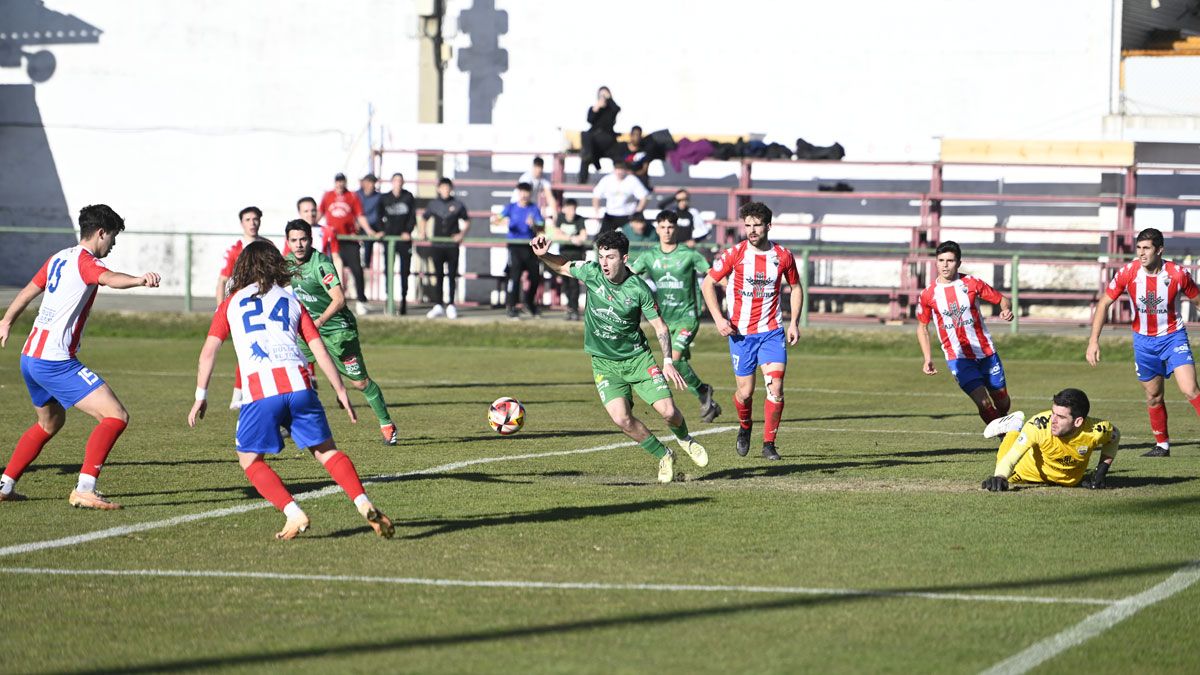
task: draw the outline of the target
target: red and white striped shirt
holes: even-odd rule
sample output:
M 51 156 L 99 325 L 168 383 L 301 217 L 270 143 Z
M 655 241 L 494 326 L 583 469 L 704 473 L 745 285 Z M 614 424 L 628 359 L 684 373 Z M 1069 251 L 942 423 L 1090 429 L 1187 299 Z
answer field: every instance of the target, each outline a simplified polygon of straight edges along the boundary
M 1150 275 L 1136 259 L 1123 267 L 1106 287 L 1106 295 L 1114 301 L 1125 291 L 1129 292 L 1133 331 L 1144 336 L 1161 336 L 1185 329 L 1185 322 L 1178 309 L 1180 291 L 1190 300 L 1200 294 L 1200 290 L 1186 269 L 1170 261 L 1164 261 L 1158 274 Z
M 319 337 L 318 329 L 290 289 L 274 286 L 259 297 L 257 284 L 251 284 L 224 299 L 214 316 L 208 334 L 224 341 L 232 337 L 241 374 L 241 389 L 254 401 L 273 396 L 311 388 L 306 361 L 296 343 L 298 333 L 307 342 Z
M 729 319 L 735 326 L 739 334 L 748 335 L 767 332 L 780 328 L 782 324 L 781 289 L 783 280 L 793 287 L 799 285 L 799 276 L 793 255 L 786 249 L 776 244 L 766 251 L 759 251 L 745 240 L 719 255 L 708 273 L 715 283 L 730 276 L 727 292 Z
M 949 284 L 933 283 L 921 293 L 917 307 L 917 318 L 923 325 L 935 320 L 945 358 L 949 361 L 960 359 L 981 359 L 995 354 L 994 344 L 977 305 L 979 299 L 994 304 L 1000 303 L 1002 296 L 998 291 L 977 277 L 960 274 L 958 279 Z
M 100 277 L 107 269 L 103 263 L 84 247 L 78 245 L 59 252 L 47 260 L 31 281 L 46 291 L 30 334 L 22 350 L 23 355 L 50 361 L 65 361 L 75 357 L 81 341 L 82 333 L 96 295 Z

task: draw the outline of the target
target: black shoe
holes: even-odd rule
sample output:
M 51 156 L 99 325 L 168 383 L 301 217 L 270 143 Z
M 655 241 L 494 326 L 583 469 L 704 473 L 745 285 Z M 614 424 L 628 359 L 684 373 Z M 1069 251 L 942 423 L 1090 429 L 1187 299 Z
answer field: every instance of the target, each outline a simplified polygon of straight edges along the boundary
M 739 427 L 736 444 L 736 451 L 738 455 L 743 457 L 747 456 L 749 450 L 751 430 L 750 428 L 741 428 Z
M 1170 457 L 1170 451 L 1168 447 L 1164 447 L 1160 445 L 1156 445 L 1153 449 L 1140 455 L 1144 457 Z
M 510 319 L 515 319 L 520 320 L 520 315 L 515 307 L 511 307 L 506 310 L 506 316 Z
M 710 423 L 714 422 L 716 418 L 720 416 L 722 412 L 722 407 L 714 401 L 709 409 L 702 412 L 701 420 L 706 423 Z
M 564 318 L 567 321 L 574 321 L 579 320 L 579 316 L 578 312 L 572 310 L 568 310 Z
M 399 312 L 400 315 L 407 315 L 407 306 L 406 301 L 402 301 L 400 305 Z
M 782 459 L 776 450 L 775 442 L 764 442 L 762 450 L 762 454 L 764 458 L 775 461 Z

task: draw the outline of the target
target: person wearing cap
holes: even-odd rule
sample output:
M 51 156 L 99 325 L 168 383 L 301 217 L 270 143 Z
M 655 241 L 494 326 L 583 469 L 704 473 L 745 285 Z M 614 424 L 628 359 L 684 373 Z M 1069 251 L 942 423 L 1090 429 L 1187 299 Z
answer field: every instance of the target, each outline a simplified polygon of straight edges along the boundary
M 355 193 L 363 209 L 363 214 L 371 228 L 376 232 L 382 232 L 380 208 L 381 193 L 377 191 L 377 178 L 373 173 L 369 173 L 360 180 L 360 187 Z M 364 241 L 362 245 L 362 264 L 364 269 L 371 269 L 374 241 Z M 360 235 L 368 233 L 360 229 Z
M 343 263 L 354 278 L 356 297 L 355 313 L 361 316 L 367 313 L 364 277 L 361 262 L 359 242 L 345 237 L 357 235 L 359 228 L 368 235 L 377 238 L 382 235 L 375 231 L 365 217 L 361 203 L 355 194 L 347 190 L 347 180 L 345 174 L 339 172 L 335 176 L 334 189 L 325 192 L 318 206 L 318 213 L 333 229 L 338 237 Z

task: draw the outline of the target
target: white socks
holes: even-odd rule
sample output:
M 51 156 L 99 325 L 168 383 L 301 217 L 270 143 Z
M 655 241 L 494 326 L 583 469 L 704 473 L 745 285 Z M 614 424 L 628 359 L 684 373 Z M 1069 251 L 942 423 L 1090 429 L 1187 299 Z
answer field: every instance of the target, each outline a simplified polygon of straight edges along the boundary
M 0 494 L 9 495 L 12 491 L 16 481 L 7 475 L 2 475 L 0 478 Z
M 86 474 L 81 473 L 79 476 L 76 489 L 77 492 L 94 492 L 96 485 L 96 477 Z
M 283 512 L 284 514 L 289 520 L 298 519 L 305 516 L 304 512 L 294 500 L 284 507 Z

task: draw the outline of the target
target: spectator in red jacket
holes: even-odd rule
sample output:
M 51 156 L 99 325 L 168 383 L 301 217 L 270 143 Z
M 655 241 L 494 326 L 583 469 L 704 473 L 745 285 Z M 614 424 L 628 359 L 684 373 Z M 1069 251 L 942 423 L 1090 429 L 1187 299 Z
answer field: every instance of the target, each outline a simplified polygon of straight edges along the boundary
M 345 237 L 357 235 L 359 227 L 369 236 L 377 238 L 383 235 L 373 229 L 364 214 L 361 203 L 355 194 L 347 190 L 347 178 L 342 172 L 335 175 L 335 189 L 326 192 L 319 203 L 318 212 L 334 230 L 338 237 L 343 263 L 353 277 L 355 285 L 356 298 L 355 313 L 361 316 L 367 314 L 364 274 L 362 268 L 359 241 L 345 239 Z

